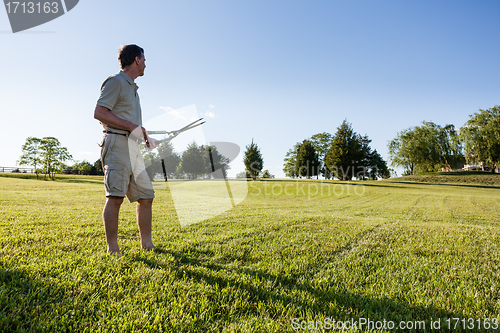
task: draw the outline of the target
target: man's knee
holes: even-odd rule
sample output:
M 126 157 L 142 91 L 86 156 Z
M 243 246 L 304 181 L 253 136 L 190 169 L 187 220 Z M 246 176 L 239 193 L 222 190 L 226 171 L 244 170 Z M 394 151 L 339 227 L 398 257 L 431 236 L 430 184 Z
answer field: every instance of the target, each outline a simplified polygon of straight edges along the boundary
M 118 208 L 122 204 L 124 199 L 123 197 L 109 196 L 107 198 L 107 204 L 113 205 L 114 206 L 118 206 Z
M 150 206 L 152 206 L 153 201 L 152 197 L 151 199 L 138 199 L 137 201 L 139 205 Z

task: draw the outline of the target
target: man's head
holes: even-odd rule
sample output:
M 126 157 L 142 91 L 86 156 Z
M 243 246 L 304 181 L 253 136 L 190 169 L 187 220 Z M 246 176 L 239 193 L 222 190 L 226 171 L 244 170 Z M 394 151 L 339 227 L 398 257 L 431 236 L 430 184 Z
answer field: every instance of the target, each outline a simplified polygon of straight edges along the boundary
M 122 45 L 118 53 L 118 59 L 120 63 L 121 68 L 124 70 L 131 66 L 137 66 L 138 72 L 138 76 L 144 76 L 144 69 L 146 68 L 145 61 L 144 53 L 144 49 L 134 44 L 128 45 Z

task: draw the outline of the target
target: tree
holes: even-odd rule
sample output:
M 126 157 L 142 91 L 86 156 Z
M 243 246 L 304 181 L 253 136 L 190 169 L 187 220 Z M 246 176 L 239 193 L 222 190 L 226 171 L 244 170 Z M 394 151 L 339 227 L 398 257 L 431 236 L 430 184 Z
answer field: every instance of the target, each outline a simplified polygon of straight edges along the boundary
M 296 172 L 299 176 L 305 176 L 308 180 L 312 176 L 317 176 L 319 172 L 319 162 L 318 155 L 315 148 L 309 140 L 304 140 L 300 146 L 297 153 L 296 164 L 295 168 Z
M 402 166 L 407 174 L 413 174 L 421 172 L 432 172 L 441 169 L 448 169 L 455 168 L 463 161 L 462 146 L 453 125 L 446 125 L 444 128 L 431 122 L 423 121 L 422 125 L 410 128 L 398 133 L 397 137 L 389 142 L 389 152 L 393 166 Z
M 212 145 L 202 146 L 200 148 L 205 159 L 205 163 L 207 167 L 206 173 L 211 173 L 212 177 L 216 178 L 220 178 L 219 175 L 222 175 L 223 178 L 227 178 L 227 172 L 230 168 L 229 164 L 230 160 L 219 152 L 216 146 Z M 215 171 L 221 170 L 221 173 L 215 172 Z
M 288 151 L 284 159 L 283 171 L 287 177 L 294 178 L 298 177 L 298 175 L 296 171 L 297 157 L 297 153 L 301 143 L 297 142 L 293 147 L 293 148 Z
M 253 138 L 251 144 L 246 146 L 246 150 L 244 154 L 244 163 L 246 170 L 250 175 L 255 182 L 257 176 L 263 168 L 263 159 L 257 144 L 253 143 Z
M 87 162 L 85 162 L 81 167 L 79 171 L 79 174 L 84 175 L 94 175 L 95 173 L 95 168 Z
M 386 179 L 391 177 L 391 174 L 386 162 L 382 157 L 377 151 L 378 150 L 374 150 L 370 155 L 370 161 L 369 166 L 370 164 L 369 173 L 369 177 L 374 180 L 378 178 Z
M 104 175 L 101 159 L 98 159 L 98 160 L 94 162 L 93 166 L 95 169 L 97 175 Z
M 468 162 L 482 162 L 491 165 L 492 173 L 500 164 L 500 107 L 496 104 L 494 107 L 486 110 L 480 110 L 472 115 L 460 131 L 460 138 L 463 140 L 465 148 L 465 156 Z
M 353 131 L 351 124 L 344 120 L 342 124 L 338 127 L 325 158 L 326 165 L 339 180 L 349 180 L 353 178 L 357 169 L 362 165 L 364 156 L 363 155 L 363 149 L 361 137 L 357 133 Z
M 181 159 L 180 166 L 183 172 L 187 174 L 191 175 L 191 179 L 197 179 L 198 175 L 203 174 L 207 172 L 207 168 L 206 161 L 200 148 L 195 142 L 191 142 L 188 146 L 186 150 L 183 154 Z
M 22 147 L 22 154 L 18 163 L 20 165 L 27 165 L 35 167 L 35 172 L 38 179 L 38 170 L 37 165 L 41 165 L 41 158 L 42 152 L 40 147 L 41 143 L 41 139 L 34 137 L 28 137 L 25 143 Z
M 169 178 L 173 177 L 176 172 L 178 166 L 180 165 L 181 159 L 180 155 L 175 151 L 173 146 L 171 142 L 163 141 L 158 147 L 158 153 L 161 165 L 161 161 L 162 159 L 165 166 L 165 171 Z M 161 173 L 163 173 L 163 169 L 162 167 Z
M 139 147 L 141 148 L 141 152 L 144 162 L 146 172 L 150 180 L 152 181 L 154 180 L 154 176 L 158 173 L 162 173 L 161 167 L 160 160 L 158 156 L 155 152 L 155 151 L 150 149 L 144 144 L 143 144 Z
M 274 175 L 269 172 L 270 171 L 266 169 L 266 170 L 261 171 L 260 175 L 259 173 L 259 178 L 268 179 L 274 179 L 275 177 Z
M 412 175 L 415 173 L 416 159 L 414 152 L 413 147 L 416 141 L 415 134 L 411 129 L 407 129 L 397 133 L 397 137 L 390 141 L 388 145 L 389 154 L 391 159 L 391 166 L 399 166 L 404 168 L 406 174 Z
M 326 179 L 330 178 L 331 173 L 328 169 L 325 163 L 325 157 L 330 147 L 332 139 L 332 134 L 325 132 L 321 132 L 323 133 L 318 133 L 314 135 L 310 139 L 310 141 L 314 147 L 317 153 L 320 164 L 320 172 Z
M 242 171 L 236 174 L 236 178 L 239 179 L 250 178 L 250 177 L 246 171 Z
M 54 178 L 56 172 L 60 170 L 65 167 L 64 161 L 73 159 L 66 148 L 61 146 L 59 140 L 53 137 L 45 137 L 40 140 L 41 160 L 42 164 L 44 168 L 44 172 L 50 177 Z

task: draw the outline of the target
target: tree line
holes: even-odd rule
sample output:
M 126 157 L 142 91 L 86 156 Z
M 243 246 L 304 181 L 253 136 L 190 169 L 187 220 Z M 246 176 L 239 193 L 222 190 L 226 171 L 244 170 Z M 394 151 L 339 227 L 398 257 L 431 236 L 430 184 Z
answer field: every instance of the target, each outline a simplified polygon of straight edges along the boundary
M 176 152 L 171 142 L 163 142 L 158 146 L 157 151 L 146 149 L 143 144 L 141 148 L 145 162 L 148 175 L 152 179 L 159 174 L 166 175 L 167 178 L 182 179 L 217 178 L 223 178 L 227 177 L 227 172 L 230 168 L 230 159 L 220 153 L 215 145 L 199 145 L 195 142 L 190 143 L 182 154 Z
M 468 121 L 461 128 L 457 129 L 451 124 L 440 126 L 432 122 L 423 121 L 421 125 L 412 127 L 399 132 L 395 138 L 389 142 L 388 147 L 392 165 L 402 167 L 405 174 L 413 175 L 419 173 L 458 169 L 466 163 L 480 165 L 493 172 L 500 164 L 500 107 L 496 105 L 492 108 L 479 111 L 470 116 Z
M 326 179 L 331 179 L 336 178 L 341 180 L 362 179 L 371 179 L 386 178 L 390 177 L 390 171 L 387 164 L 376 150 L 372 150 L 370 146 L 371 141 L 367 135 L 361 135 L 355 132 L 350 123 L 344 120 L 334 135 L 326 132 L 316 134 L 309 138 L 295 144 L 287 153 L 284 159 L 283 171 L 287 177 L 296 178 L 304 177 L 309 178 L 321 175 Z
M 500 166 L 500 107 L 496 105 L 492 108 L 478 111 L 458 130 L 451 123 L 443 127 L 432 122 L 423 121 L 421 125 L 409 128 L 397 133 L 396 137 L 387 144 L 392 166 L 404 168 L 404 174 L 412 174 L 442 170 L 450 170 L 459 168 L 465 163 L 480 165 L 493 171 Z M 336 178 L 341 180 L 390 178 L 392 170 L 377 151 L 371 149 L 369 136 L 355 133 L 351 124 L 344 120 L 334 135 L 326 132 L 316 134 L 294 145 L 287 153 L 284 159 L 283 170 L 286 176 L 292 178 L 322 176 L 326 179 Z M 189 179 L 226 177 L 230 160 L 219 152 L 215 146 L 200 145 L 193 141 L 182 154 L 176 153 L 171 142 L 162 142 L 156 151 L 141 148 L 147 166 L 146 170 L 151 179 L 160 174 L 170 178 Z M 79 162 L 70 166 L 63 163 L 73 158 L 55 137 L 28 137 L 22 148 L 22 155 L 17 164 L 34 166 L 36 174 L 43 173 L 53 178 L 56 173 L 102 175 L 103 171 L 100 159 L 91 164 L 87 161 Z M 252 139 L 251 144 L 247 145 L 243 160 L 246 169 L 236 177 L 257 178 L 275 178 L 268 170 L 263 170 L 264 162 L 260 149 Z M 221 173 L 213 173 L 221 169 Z
M 146 165 L 146 171 L 151 179 L 158 175 L 181 179 L 216 178 L 226 177 L 230 160 L 221 154 L 215 146 L 207 145 L 198 146 L 196 142 L 192 142 L 182 154 L 177 153 L 170 142 L 162 142 L 156 151 L 147 149 L 141 144 L 141 149 Z M 69 165 L 63 163 L 72 160 L 72 156 L 66 147 L 62 147 L 58 139 L 51 137 L 38 138 L 29 136 L 22 148 L 22 154 L 17 164 L 33 166 L 38 179 L 40 172 L 53 179 L 56 173 L 65 174 L 94 175 L 104 175 L 101 158 L 91 164 L 86 160 Z

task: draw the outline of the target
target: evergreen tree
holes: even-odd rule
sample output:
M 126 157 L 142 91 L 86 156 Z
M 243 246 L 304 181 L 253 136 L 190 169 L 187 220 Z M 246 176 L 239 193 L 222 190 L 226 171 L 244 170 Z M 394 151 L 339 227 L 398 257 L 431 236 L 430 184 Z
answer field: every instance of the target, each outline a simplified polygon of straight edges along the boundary
M 370 160 L 369 175 L 371 179 L 375 180 L 378 178 L 387 179 L 385 178 L 390 178 L 391 174 L 386 162 L 382 157 L 377 151 L 378 150 L 374 150 L 371 154 L 370 156 Z
M 196 143 L 197 142 L 192 142 L 187 148 L 184 152 L 181 159 L 180 166 L 183 172 L 187 174 L 191 175 L 191 179 L 197 179 L 198 175 L 207 173 L 207 168 L 206 161 L 200 148 Z
M 256 180 L 257 176 L 263 168 L 263 159 L 260 150 L 257 145 L 253 142 L 253 138 L 251 144 L 246 146 L 246 150 L 244 154 L 244 164 L 246 168 L 247 173 L 251 176 L 253 180 Z
M 351 124 L 344 120 L 340 127 L 339 126 L 325 158 L 325 162 L 328 167 L 339 180 L 349 180 L 353 178 L 359 170 L 359 167 L 363 165 L 363 144 L 360 136 L 353 131 Z
M 305 176 L 308 180 L 312 176 L 317 176 L 319 173 L 319 162 L 318 155 L 315 148 L 309 140 L 304 140 L 300 146 L 297 153 L 296 164 L 295 168 L 296 172 L 299 176 Z

